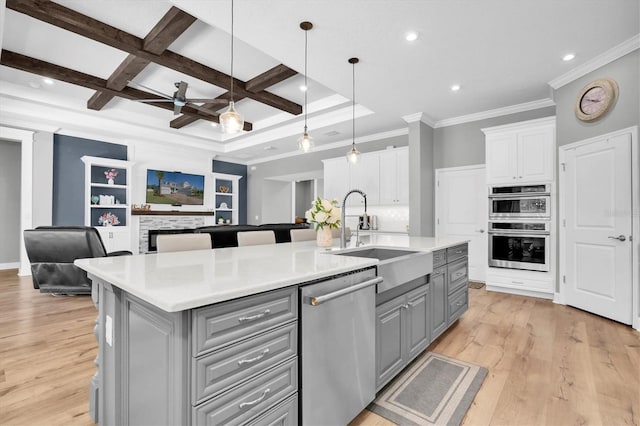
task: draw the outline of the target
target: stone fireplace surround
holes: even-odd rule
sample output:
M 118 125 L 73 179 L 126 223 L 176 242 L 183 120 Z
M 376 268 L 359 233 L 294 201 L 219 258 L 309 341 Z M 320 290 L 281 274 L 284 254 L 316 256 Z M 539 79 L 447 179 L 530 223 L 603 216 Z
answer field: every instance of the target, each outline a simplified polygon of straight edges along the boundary
M 205 218 L 200 216 L 139 216 L 138 254 L 150 253 L 149 246 L 149 231 L 190 229 L 205 226 Z

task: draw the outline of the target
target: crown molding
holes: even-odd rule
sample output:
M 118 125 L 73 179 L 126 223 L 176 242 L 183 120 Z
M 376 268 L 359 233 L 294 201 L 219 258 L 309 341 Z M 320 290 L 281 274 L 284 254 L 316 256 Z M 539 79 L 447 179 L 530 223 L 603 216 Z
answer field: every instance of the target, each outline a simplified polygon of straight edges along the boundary
M 576 80 L 577 79 L 608 64 L 640 48 L 640 33 L 636 35 L 586 62 L 562 75 L 548 82 L 551 87 L 556 90 L 561 87 Z
M 408 128 L 402 128 L 393 130 L 360 137 L 355 139 L 356 144 L 361 144 L 408 134 Z M 304 153 L 297 150 L 268 157 L 265 157 L 248 161 L 246 165 L 253 165 L 280 159 L 292 157 L 300 155 L 309 155 L 309 153 Z M 319 152 L 352 145 L 352 139 L 345 139 L 343 140 L 320 146 L 316 146 L 312 152 Z
M 530 128 L 532 126 L 555 125 L 556 121 L 556 116 L 550 116 L 537 119 L 507 124 L 485 128 L 480 129 L 485 135 L 507 131 L 513 131 Z
M 418 122 L 419 121 L 432 127 L 434 127 L 435 124 L 435 120 L 423 112 L 419 112 L 417 113 L 411 114 L 403 116 L 402 115 L 402 119 L 408 123 Z
M 440 120 L 434 124 L 434 128 L 444 127 L 492 118 L 526 111 L 538 109 L 551 106 L 555 106 L 555 102 L 548 98 L 539 100 L 486 111 L 471 114 L 447 119 Z

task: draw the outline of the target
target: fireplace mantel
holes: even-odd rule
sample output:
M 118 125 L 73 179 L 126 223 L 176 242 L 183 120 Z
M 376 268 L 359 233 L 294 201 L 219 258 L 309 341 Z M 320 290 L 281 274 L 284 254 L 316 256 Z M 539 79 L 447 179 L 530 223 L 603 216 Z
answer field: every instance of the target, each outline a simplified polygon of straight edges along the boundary
M 175 210 L 169 211 L 153 210 L 132 210 L 130 215 L 139 216 L 213 216 L 215 212 L 209 211 L 187 211 L 181 210 L 179 211 Z

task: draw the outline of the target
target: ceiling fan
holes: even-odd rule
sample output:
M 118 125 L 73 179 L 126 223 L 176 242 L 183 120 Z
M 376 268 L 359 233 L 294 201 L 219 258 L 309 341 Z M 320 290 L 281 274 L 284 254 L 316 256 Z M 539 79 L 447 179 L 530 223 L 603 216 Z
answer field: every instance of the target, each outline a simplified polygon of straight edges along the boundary
M 213 114 L 213 111 L 196 104 L 196 103 L 209 104 L 218 104 L 225 105 L 229 103 L 228 99 L 194 98 L 186 98 L 186 92 L 189 84 L 183 81 L 173 83 L 177 89 L 173 94 L 173 96 L 168 95 L 146 86 L 129 80 L 128 83 L 147 90 L 165 99 L 135 99 L 136 102 L 172 102 L 174 105 L 174 115 L 178 115 L 181 111 L 182 107 L 186 105 L 193 108 L 208 114 Z

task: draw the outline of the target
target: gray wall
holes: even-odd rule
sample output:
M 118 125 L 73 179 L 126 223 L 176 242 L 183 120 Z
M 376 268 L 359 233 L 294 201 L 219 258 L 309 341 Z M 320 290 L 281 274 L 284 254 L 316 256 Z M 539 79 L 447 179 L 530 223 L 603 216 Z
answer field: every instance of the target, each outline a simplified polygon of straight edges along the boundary
M 272 223 L 291 223 L 291 209 L 292 203 L 291 182 L 278 181 L 272 180 L 265 180 L 263 183 L 263 188 L 265 192 L 265 196 L 262 200 L 263 206 L 260 222 L 265 224 Z
M 247 192 L 248 196 L 247 208 L 248 212 L 248 223 L 253 224 L 267 223 L 263 213 L 269 218 L 276 216 L 268 211 L 273 208 L 273 203 L 267 202 L 263 203 L 263 197 L 270 197 L 271 186 L 265 183 L 267 178 L 285 175 L 318 171 L 322 174 L 323 166 L 322 159 L 341 157 L 345 155 L 350 147 L 341 147 L 323 151 L 315 151 L 306 154 L 257 164 L 249 167 Z M 369 152 L 382 150 L 391 145 L 398 147 L 407 146 L 408 140 L 407 134 L 395 137 L 356 145 L 360 152 Z M 289 213 L 291 208 L 290 194 L 288 207 Z M 285 221 L 291 222 L 290 214 Z M 283 215 L 278 209 L 278 217 Z M 257 221 L 254 216 L 260 217 Z
M 637 50 L 554 91 L 554 99 L 556 103 L 556 132 L 557 142 L 559 146 L 604 134 L 617 130 L 640 124 L 640 51 Z M 574 112 L 576 97 L 584 86 L 593 80 L 608 77 L 617 81 L 619 88 L 619 96 L 616 104 L 612 110 L 596 122 L 586 123 L 577 119 Z
M 21 143 L 13 141 L 4 140 L 0 140 L 0 206 L 3 206 L 2 213 L 2 219 L 0 222 L 0 264 L 7 263 L 17 263 L 20 259 L 20 217 L 21 195 Z
M 544 108 L 466 123 L 434 129 L 434 168 L 443 168 L 485 164 L 485 136 L 481 129 L 496 126 L 545 117 L 554 116 L 556 108 L 552 106 Z
M 53 160 L 53 190 L 52 225 L 84 225 L 85 165 L 80 158 L 85 155 L 97 157 L 127 160 L 127 146 L 62 135 L 54 135 Z
M 295 216 L 303 218 L 305 217 L 305 213 L 311 206 L 311 202 L 313 198 L 313 181 L 309 180 L 303 181 L 296 182 Z

